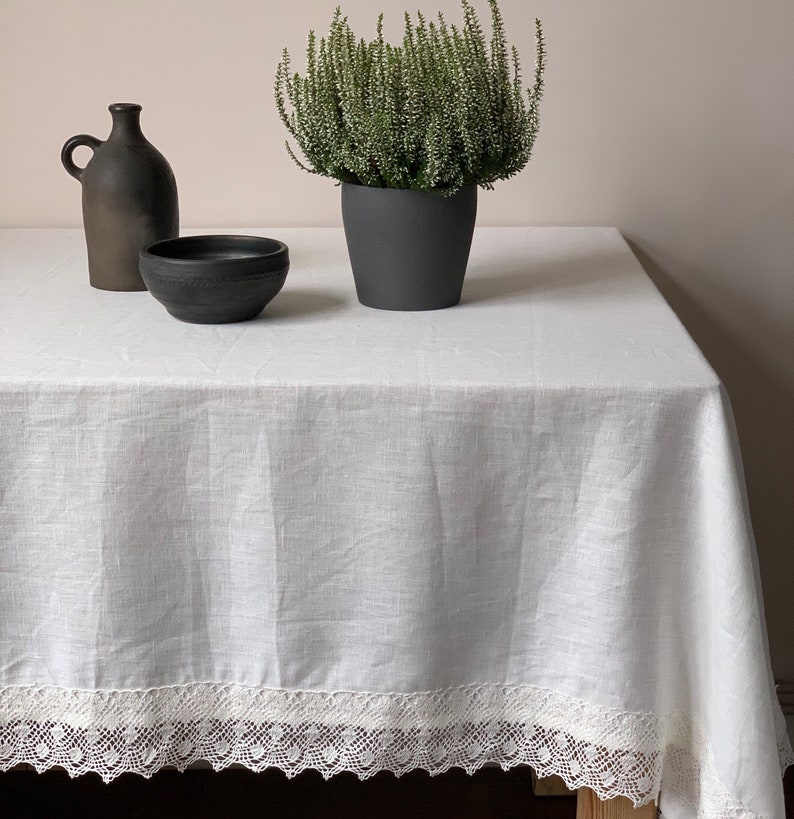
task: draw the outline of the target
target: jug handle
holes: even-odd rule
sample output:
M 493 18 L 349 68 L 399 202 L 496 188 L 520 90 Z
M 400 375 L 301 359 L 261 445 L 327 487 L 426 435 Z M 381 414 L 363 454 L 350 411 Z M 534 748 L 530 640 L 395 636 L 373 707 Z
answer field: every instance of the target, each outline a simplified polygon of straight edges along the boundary
M 66 141 L 61 152 L 61 160 L 64 167 L 68 173 L 80 182 L 85 168 L 81 168 L 75 165 L 72 156 L 75 149 L 80 146 L 86 146 L 90 148 L 95 152 L 103 142 L 91 135 L 81 134 L 72 137 Z

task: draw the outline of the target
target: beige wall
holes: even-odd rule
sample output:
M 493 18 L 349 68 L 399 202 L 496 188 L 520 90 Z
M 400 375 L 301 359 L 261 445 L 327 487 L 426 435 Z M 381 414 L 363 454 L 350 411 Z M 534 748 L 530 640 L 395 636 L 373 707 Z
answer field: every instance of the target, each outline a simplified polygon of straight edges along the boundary
M 794 2 L 783 0 L 501 0 L 507 27 L 532 67 L 531 20 L 536 14 L 544 20 L 549 52 L 547 91 L 534 161 L 519 177 L 480 197 L 480 224 L 614 224 L 622 229 L 650 273 L 726 383 L 737 415 L 760 557 L 776 675 L 794 680 L 794 497 L 794 103 Z M 79 186 L 59 165 L 60 146 L 70 135 L 84 131 L 105 139 L 109 129 L 109 102 L 140 101 L 144 131 L 169 159 L 179 181 L 183 226 L 339 225 L 338 191 L 330 181 L 299 173 L 282 151 L 283 134 L 272 105 L 272 75 L 281 47 L 288 44 L 299 63 L 307 29 L 325 29 L 337 0 L 304 0 L 279 4 L 255 0 L 0 0 L 0 157 L 3 192 L 0 198 L 0 225 L 79 226 Z M 353 24 L 369 35 L 376 11 L 383 9 L 392 35 L 399 27 L 404 0 L 342 0 Z M 456 18 L 456 0 L 411 0 L 407 8 L 443 9 Z

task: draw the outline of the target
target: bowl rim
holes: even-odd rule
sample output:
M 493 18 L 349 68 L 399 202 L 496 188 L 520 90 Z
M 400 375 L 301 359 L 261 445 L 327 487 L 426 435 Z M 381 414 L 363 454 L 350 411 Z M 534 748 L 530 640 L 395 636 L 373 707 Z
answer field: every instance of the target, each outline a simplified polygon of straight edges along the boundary
M 140 260 L 154 260 L 169 264 L 194 266 L 198 265 L 241 264 L 274 258 L 288 255 L 288 246 L 280 240 L 268 237 L 245 234 L 196 234 L 198 235 L 179 236 L 159 240 L 144 247 L 140 252 Z M 219 240 L 228 243 L 239 239 L 257 242 L 268 242 L 276 246 L 273 250 L 254 255 L 248 254 L 237 257 L 231 256 L 220 258 L 215 257 L 203 258 L 160 255 L 155 251 L 160 246 L 173 243 L 179 245 L 188 245 L 196 241 Z

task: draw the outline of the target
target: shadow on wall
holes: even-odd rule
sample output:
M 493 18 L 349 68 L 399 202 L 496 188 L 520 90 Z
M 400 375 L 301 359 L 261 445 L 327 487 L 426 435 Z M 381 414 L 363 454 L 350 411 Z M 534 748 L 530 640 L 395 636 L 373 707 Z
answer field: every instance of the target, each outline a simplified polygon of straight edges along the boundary
M 794 682 L 794 659 L 791 655 L 791 640 L 794 603 L 791 592 L 791 579 L 794 575 L 794 548 L 791 541 L 794 528 L 794 506 L 791 489 L 794 483 L 794 389 L 788 385 L 699 303 L 693 300 L 659 264 L 633 240 L 628 243 L 645 270 L 677 315 L 725 385 L 734 411 L 743 460 L 754 532 L 756 537 L 772 658 L 788 658 L 788 667 L 775 667 L 776 677 Z M 738 300 L 731 307 L 739 314 L 747 314 L 753 307 Z M 755 324 L 764 327 L 764 334 L 775 333 L 759 312 Z M 782 337 L 775 340 L 783 350 L 790 340 Z M 729 294 L 721 293 L 723 305 Z

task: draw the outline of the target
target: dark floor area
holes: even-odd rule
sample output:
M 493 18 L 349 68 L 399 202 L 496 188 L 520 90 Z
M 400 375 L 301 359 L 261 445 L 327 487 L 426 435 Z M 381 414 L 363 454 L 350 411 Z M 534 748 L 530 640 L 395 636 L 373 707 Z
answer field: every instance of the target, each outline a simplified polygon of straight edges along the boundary
M 431 778 L 423 772 L 413 772 L 399 779 L 384 773 L 362 782 L 352 775 L 340 775 L 326 782 L 319 774 L 308 772 L 290 780 L 276 770 L 255 774 L 242 770 L 229 770 L 218 773 L 208 770 L 162 771 L 149 780 L 133 775 L 125 775 L 106 786 L 94 774 L 72 780 L 64 773 L 55 770 L 41 775 L 26 770 L 0 774 L 0 818 L 5 819 L 139 819 L 198 819 L 202 817 L 250 819 L 435 819 L 575 819 L 575 798 L 533 796 L 530 771 L 525 768 L 504 772 L 498 769 L 485 769 L 470 777 L 459 770 Z M 787 818 L 794 819 L 794 767 L 786 777 Z
M 5 819 L 72 818 L 77 819 L 195 819 L 202 817 L 297 819 L 408 819 L 526 819 L 533 817 L 572 819 L 575 815 L 575 798 L 533 796 L 530 770 L 526 768 L 505 772 L 498 769 L 485 769 L 470 777 L 460 770 L 434 777 L 418 771 L 399 778 L 384 773 L 362 782 L 347 773 L 325 781 L 320 775 L 310 771 L 290 780 L 274 769 L 257 775 L 244 770 L 228 770 L 217 773 L 207 770 L 161 771 L 149 780 L 127 774 L 105 786 L 94 774 L 70 780 L 65 773 L 16 771 L 0 775 L 0 818 Z

